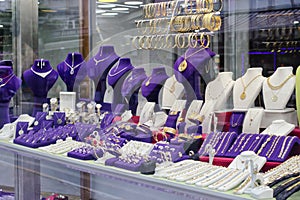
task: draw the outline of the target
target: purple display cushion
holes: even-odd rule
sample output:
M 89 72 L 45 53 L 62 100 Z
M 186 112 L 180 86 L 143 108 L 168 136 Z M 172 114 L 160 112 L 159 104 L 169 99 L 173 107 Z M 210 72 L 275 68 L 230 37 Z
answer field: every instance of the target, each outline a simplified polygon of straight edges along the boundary
M 54 112 L 53 117 L 54 126 L 55 128 L 60 126 L 64 126 L 66 122 L 65 113 L 66 112 Z
M 250 135 L 248 134 L 242 133 L 244 134 L 240 134 L 233 143 L 230 147 L 225 154 L 226 157 L 235 157 L 240 154 L 240 150 L 246 140 L 246 138 Z
M 199 155 L 201 156 L 208 155 L 208 152 L 205 151 L 206 147 L 206 145 L 211 144 L 214 149 L 216 149 L 217 145 L 220 141 L 220 139 L 224 133 L 225 132 L 213 132 L 209 134 L 208 135 L 205 139 L 198 152 Z
M 275 145 L 273 153 L 268 154 L 266 157 L 268 161 L 279 162 L 284 162 L 289 156 L 293 156 L 291 154 L 295 152 L 299 154 L 299 150 L 298 151 L 295 149 L 299 149 L 300 142 L 300 140 L 298 137 L 294 136 L 282 136 L 279 138 L 279 142 L 278 140 L 277 145 Z M 283 144 L 286 137 L 287 139 L 285 143 L 286 144 Z M 282 154 L 281 152 L 282 149 Z M 293 151 L 294 148 L 294 152 Z
M 115 162 L 119 160 L 118 158 L 114 157 L 115 158 L 110 158 L 105 161 L 105 165 L 110 166 L 114 166 Z
M 46 120 L 47 113 L 45 112 L 37 112 L 35 116 L 35 121 L 33 125 L 33 130 L 38 131 L 40 129 L 41 129 L 42 122 L 45 120 Z
M 71 151 L 67 153 L 67 156 L 70 157 L 82 160 L 95 160 L 97 159 L 93 156 L 92 152 L 86 153 L 88 154 L 83 154 L 78 152 L 72 151 Z
M 121 92 L 123 97 L 127 96 L 131 96 L 133 93 L 135 91 L 140 88 L 142 83 L 147 77 L 145 73 L 146 72 L 144 72 L 135 77 L 133 75 L 128 77 L 124 82 L 122 88 Z M 134 73 L 135 70 L 140 70 L 139 68 L 135 68 L 132 73 Z
M 219 142 L 216 147 L 216 156 L 222 157 L 226 155 L 226 153 L 231 146 L 235 140 L 237 138 L 238 134 L 234 132 L 226 132 L 219 141 Z
M 23 122 L 19 121 L 21 122 L 17 122 L 16 127 L 15 137 L 18 137 L 23 134 L 27 134 L 28 130 L 28 127 L 29 123 L 27 122 Z
M 138 172 L 142 163 L 142 160 L 138 161 L 136 164 L 132 163 L 128 163 L 121 160 L 116 160 L 118 161 L 114 162 L 114 166 L 120 168 L 132 171 Z

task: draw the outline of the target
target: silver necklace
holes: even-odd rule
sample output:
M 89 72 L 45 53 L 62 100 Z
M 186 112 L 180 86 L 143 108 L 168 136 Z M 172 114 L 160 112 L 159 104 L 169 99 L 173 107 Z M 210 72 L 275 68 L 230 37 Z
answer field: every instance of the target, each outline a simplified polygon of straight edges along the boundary
M 80 63 L 74 66 L 72 64 L 72 66 L 68 63 L 65 61 L 63 62 L 71 69 L 70 74 L 71 75 L 75 74 L 74 73 L 74 70 L 80 66 L 81 66 L 81 64 L 85 61 L 83 61 Z
M 110 54 L 106 57 L 98 60 L 94 57 L 93 59 L 95 63 L 95 65 L 97 65 L 101 62 L 102 62 L 106 60 L 110 57 L 112 56 L 110 55 L 114 55 L 112 54 L 114 53 Z
M 1 88 L 5 86 L 15 75 L 13 73 L 10 78 L 4 83 L 1 84 L 0 87 Z
M 8 78 L 8 77 L 13 75 L 13 73 L 10 74 L 2 78 L 0 76 L 0 83 L 2 83 L 4 79 Z
M 23 130 L 26 126 L 28 124 L 26 124 L 22 126 L 21 125 L 17 126 L 21 129 L 18 131 L 19 135 L 22 135 L 24 132 L 24 130 Z
M 43 78 L 47 77 L 52 71 L 53 69 L 50 70 L 46 72 L 37 72 L 32 68 L 31 67 L 31 71 L 35 74 Z
M 112 77 L 117 75 L 121 73 L 126 70 L 127 70 L 127 67 L 131 65 L 129 63 L 128 65 L 119 71 L 116 70 L 119 68 L 119 64 L 115 69 L 110 70 L 109 72 L 109 76 L 113 76 Z M 115 72 L 116 73 L 112 74 L 113 70 Z

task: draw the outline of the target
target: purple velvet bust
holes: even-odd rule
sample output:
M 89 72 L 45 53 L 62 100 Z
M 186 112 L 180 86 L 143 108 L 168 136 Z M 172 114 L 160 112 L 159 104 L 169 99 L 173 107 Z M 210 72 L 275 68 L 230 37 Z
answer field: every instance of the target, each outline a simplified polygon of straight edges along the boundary
M 66 85 L 67 87 L 67 91 L 73 91 L 74 89 L 77 90 L 81 81 L 86 77 L 87 73 L 86 68 L 86 64 L 83 57 L 80 53 L 74 52 L 73 53 L 69 53 L 64 61 L 58 64 L 57 68 L 59 75 Z
M 129 58 L 121 58 L 117 64 L 113 67 L 110 70 L 107 78 L 108 84 L 112 86 L 114 90 L 113 91 L 113 97 L 112 110 L 114 110 L 114 108 L 117 104 L 121 104 L 124 103 L 124 99 L 122 95 L 120 95 L 121 93 L 122 87 L 125 80 L 131 70 L 134 69 L 134 68 Z
M 139 90 L 141 87 L 143 81 L 147 78 L 144 68 L 134 68 L 132 71 L 131 76 L 128 76 L 124 82 L 122 88 L 121 92 L 123 97 L 125 98 L 127 103 L 129 103 L 129 110 L 131 110 L 133 115 L 135 115 L 138 104 L 138 96 Z
M 9 103 L 12 97 L 14 96 L 21 85 L 21 79 L 16 76 L 15 75 L 11 66 L 5 66 L 7 65 L 1 66 L 0 64 L 0 129 L 5 124 L 10 122 L 9 115 Z
M 169 78 L 168 75 L 167 75 L 164 67 L 157 67 L 152 70 L 152 74 L 142 83 L 141 92 L 142 90 L 142 95 L 146 98 L 148 102 L 154 102 L 158 105 L 158 101 L 159 93 L 166 80 Z
M 42 104 L 47 102 L 47 96 L 48 92 L 53 86 L 58 78 L 58 74 L 51 66 L 49 61 L 48 60 L 40 59 L 36 59 L 34 63 L 31 68 L 24 71 L 23 76 L 24 80 L 26 84 L 31 90 L 33 92 L 35 107 L 34 106 L 33 116 L 35 116 L 36 112 L 41 111 L 42 109 Z
M 94 83 L 96 86 L 95 97 L 95 101 L 98 103 L 103 103 L 104 96 L 106 89 L 106 78 L 109 71 L 114 64 L 119 60 L 119 56 L 115 53 L 114 48 L 113 46 L 101 46 L 98 51 L 96 55 L 91 58 L 87 63 L 87 73 L 90 79 L 94 81 Z

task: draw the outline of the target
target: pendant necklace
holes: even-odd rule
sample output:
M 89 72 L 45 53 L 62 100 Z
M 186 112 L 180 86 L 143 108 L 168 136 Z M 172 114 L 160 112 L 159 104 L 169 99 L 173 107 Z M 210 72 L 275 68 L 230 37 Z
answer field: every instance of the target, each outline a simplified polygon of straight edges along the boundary
M 169 89 L 170 93 L 174 93 L 175 89 L 175 85 L 177 82 L 176 78 L 175 77 L 174 75 L 173 77 L 173 82 L 170 88 Z
M 250 126 L 252 126 L 252 123 L 258 114 L 256 111 L 254 114 L 254 116 L 252 116 L 253 112 L 252 114 L 253 111 L 249 111 L 250 120 L 249 125 Z
M 11 75 L 8 80 L 4 83 L 1 84 L 0 87 L 1 88 L 5 86 L 6 84 L 7 86 L 7 83 L 16 75 L 12 74 Z
M 18 127 L 21 129 L 18 131 L 19 135 L 22 135 L 24 132 L 24 130 L 23 130 L 26 126 L 27 124 L 22 125 L 24 126 L 19 125 Z
M 259 74 L 260 75 L 255 76 L 252 80 L 250 80 L 248 84 L 245 85 L 243 79 L 243 77 L 241 77 L 241 82 L 243 87 L 243 91 L 240 96 L 240 99 L 243 100 L 246 98 L 246 91 L 249 86 L 250 84 L 251 86 L 251 83 L 255 81 L 258 77 L 263 76 Z
M 63 62 L 71 69 L 70 74 L 71 75 L 75 74 L 74 73 L 74 70 L 80 66 L 81 66 L 84 61 L 83 61 L 80 63 L 74 66 L 72 64 L 72 66 L 68 63 L 65 61 Z
M 271 102 L 276 102 L 278 100 L 278 96 L 277 96 L 280 91 L 279 89 L 281 89 L 287 82 L 287 81 L 293 77 L 295 76 L 292 74 L 290 74 L 290 75 L 286 77 L 286 78 L 283 82 L 278 85 L 275 85 L 271 84 L 270 79 L 270 77 L 267 78 L 267 84 L 268 86 L 272 91 L 271 91 L 273 95 L 272 96 L 271 100 L 273 101 Z M 272 92 L 275 90 L 278 90 L 278 92 L 274 93 L 276 92 Z
M 204 48 L 200 48 L 202 49 L 196 51 L 188 56 L 187 57 L 188 50 L 185 52 L 183 61 L 181 62 L 178 68 L 178 71 L 181 72 L 185 71 L 187 67 L 187 59 L 192 56 L 201 51 L 205 49 Z
M 237 125 L 242 125 L 238 123 L 240 123 L 240 120 L 243 114 L 240 114 L 237 120 L 236 121 L 235 123 L 234 120 L 234 115 L 236 114 L 232 114 L 231 126 L 234 127 L 232 128 L 239 126 Z
M 57 121 L 56 120 L 57 124 L 60 124 L 58 125 L 62 124 L 64 115 L 62 114 L 60 118 L 58 114 L 59 113 L 54 113 L 55 117 L 56 115 Z

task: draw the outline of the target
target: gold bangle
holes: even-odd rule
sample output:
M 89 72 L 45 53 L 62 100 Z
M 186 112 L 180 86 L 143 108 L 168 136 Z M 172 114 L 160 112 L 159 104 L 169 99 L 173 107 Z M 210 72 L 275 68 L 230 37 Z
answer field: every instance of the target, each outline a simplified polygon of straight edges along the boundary
M 155 9 L 153 10 L 155 10 L 154 15 L 156 17 L 160 17 L 161 11 L 160 3 L 155 3 L 154 5 Z
M 191 24 L 190 26 L 191 30 L 197 30 L 196 22 L 197 16 L 198 15 L 194 15 L 190 17 L 192 18 L 190 20 L 192 21 L 190 22 Z
M 192 0 L 185 0 L 185 4 L 184 2 L 185 7 L 184 12 L 185 10 L 185 14 L 192 14 L 193 3 Z M 188 3 L 190 5 L 190 9 L 188 9 L 189 5 L 188 7 Z
M 165 46 L 163 47 L 167 48 L 171 48 L 172 46 L 172 40 L 170 43 L 169 39 L 171 36 L 172 35 L 167 35 L 165 39 Z
M 186 44 L 185 39 L 185 35 L 183 34 L 178 34 L 177 43 L 177 47 L 180 48 L 185 48 L 186 47 L 185 42 Z M 182 38 L 182 43 L 180 43 L 180 38 Z
M 198 28 L 196 29 L 199 29 L 203 28 L 203 19 L 204 15 L 202 13 L 200 16 L 199 14 L 196 18 L 196 25 L 194 25 Z
M 147 36 L 141 36 L 139 39 L 139 45 L 140 49 L 146 49 L 144 48 L 145 38 Z
M 159 41 L 157 41 L 161 44 L 159 48 L 159 49 L 163 49 L 165 46 L 164 41 L 163 43 L 164 39 L 163 41 L 164 37 L 165 36 L 161 35 L 159 37 Z
M 196 0 L 196 13 L 201 13 L 201 4 L 202 0 Z
M 173 16 L 170 21 L 169 23 L 170 31 L 175 31 L 175 27 L 174 26 L 176 18 L 176 16 Z
M 132 43 L 132 47 L 136 49 L 138 49 L 138 47 L 136 43 L 136 41 L 138 37 L 139 36 L 135 36 L 134 38 L 133 36 Z
M 204 48 L 208 48 L 210 44 L 210 39 L 209 35 L 205 35 L 204 33 L 201 33 L 200 40 L 201 46 Z M 204 40 L 204 36 L 206 36 L 207 40 Z M 206 41 L 206 46 L 205 44 Z
M 143 12 L 144 18 L 148 18 L 148 5 L 145 5 L 143 8 Z
M 223 8 L 223 0 L 219 0 L 220 7 L 218 7 L 220 8 L 215 10 L 213 9 L 214 12 L 220 12 Z
M 188 43 L 191 48 L 196 48 L 198 43 L 197 33 L 191 33 L 189 37 L 188 36 L 189 42 Z M 192 41 L 194 38 L 195 42 L 193 43 Z

